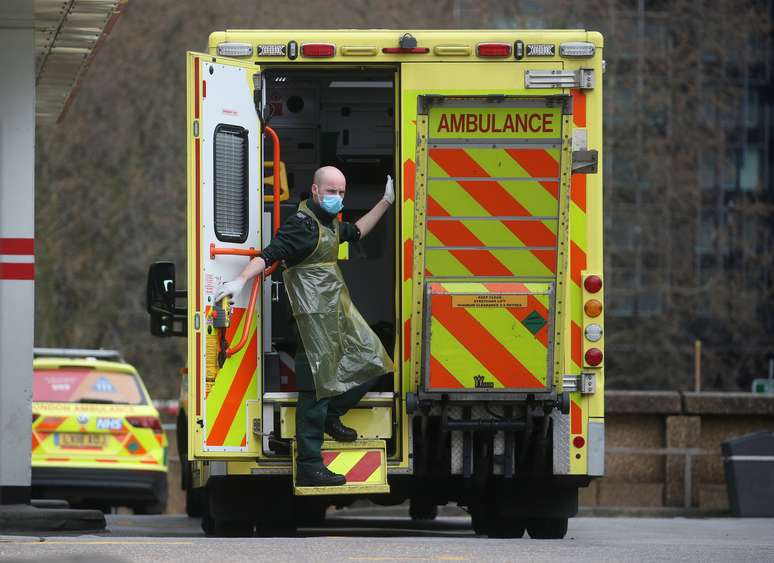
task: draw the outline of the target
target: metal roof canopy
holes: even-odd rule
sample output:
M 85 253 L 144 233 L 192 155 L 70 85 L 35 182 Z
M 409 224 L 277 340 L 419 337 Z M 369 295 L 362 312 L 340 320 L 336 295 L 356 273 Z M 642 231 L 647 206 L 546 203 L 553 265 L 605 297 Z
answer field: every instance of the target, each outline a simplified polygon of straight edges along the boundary
M 34 16 L 36 61 L 36 120 L 40 125 L 56 122 L 65 114 L 77 91 L 81 77 L 97 50 L 110 32 L 127 0 L 35 0 Z

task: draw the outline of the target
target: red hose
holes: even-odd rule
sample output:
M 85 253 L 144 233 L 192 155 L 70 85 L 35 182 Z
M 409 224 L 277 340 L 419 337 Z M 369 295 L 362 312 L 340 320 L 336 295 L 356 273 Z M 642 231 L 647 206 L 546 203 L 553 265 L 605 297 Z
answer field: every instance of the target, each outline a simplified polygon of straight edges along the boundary
M 280 143 L 279 138 L 275 131 L 270 127 L 266 126 L 263 130 L 272 137 L 273 147 L 273 233 L 278 232 L 280 225 Z M 249 300 L 245 322 L 242 328 L 242 334 L 240 340 L 236 345 L 229 347 L 226 353 L 229 357 L 240 351 L 246 343 L 252 321 L 258 293 L 264 279 L 272 274 L 279 265 L 276 261 L 273 265 L 265 270 L 261 278 L 254 281 Z

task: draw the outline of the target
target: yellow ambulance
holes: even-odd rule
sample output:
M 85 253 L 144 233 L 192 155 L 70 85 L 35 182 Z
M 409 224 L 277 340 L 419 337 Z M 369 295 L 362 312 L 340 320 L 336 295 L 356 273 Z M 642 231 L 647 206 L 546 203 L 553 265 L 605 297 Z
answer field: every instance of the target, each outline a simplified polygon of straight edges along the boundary
M 326 507 L 368 497 L 382 504 L 409 502 L 413 518 L 433 517 L 439 504 L 456 503 L 470 511 L 477 534 L 506 537 L 562 538 L 577 507 L 578 489 L 604 473 L 602 132 L 603 38 L 599 33 L 579 30 L 231 30 L 210 34 L 207 52 L 187 53 L 188 248 L 187 289 L 176 289 L 174 264 L 158 262 L 148 272 L 148 306 L 154 335 L 188 337 L 188 408 L 185 432 L 193 486 L 206 487 L 205 531 L 218 535 L 280 534 L 324 516 Z M 279 271 L 241 294 L 229 313 L 212 301 L 217 285 L 233 278 L 269 241 L 273 231 L 307 196 L 316 167 L 336 165 L 349 179 L 343 220 L 354 221 L 380 199 L 386 173 L 396 178 L 397 204 L 366 239 L 341 246 L 339 262 L 356 305 L 392 354 L 396 368 L 343 421 L 361 432 L 359 441 L 348 444 L 325 442 L 324 457 L 329 469 L 347 475 L 346 487 L 295 487 L 293 470 L 296 394 L 293 359 L 297 338 Z
M 96 507 L 106 510 L 113 506 L 128 506 L 138 514 L 159 514 L 165 511 L 167 500 L 168 443 L 159 416 L 137 371 L 123 360 L 119 352 L 110 350 L 35 348 L 33 366 L 32 409 L 32 467 L 31 484 L 34 498 L 67 499 L 73 507 Z

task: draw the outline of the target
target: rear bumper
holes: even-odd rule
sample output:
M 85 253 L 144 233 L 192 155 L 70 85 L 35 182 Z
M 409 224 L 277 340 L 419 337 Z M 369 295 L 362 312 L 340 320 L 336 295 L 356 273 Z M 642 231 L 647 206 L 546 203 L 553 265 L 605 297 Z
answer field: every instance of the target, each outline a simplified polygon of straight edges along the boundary
M 34 498 L 64 498 L 72 501 L 101 500 L 130 504 L 139 501 L 159 501 L 165 498 L 167 489 L 167 473 L 160 471 L 93 469 L 53 467 L 33 467 L 31 476 L 32 494 Z

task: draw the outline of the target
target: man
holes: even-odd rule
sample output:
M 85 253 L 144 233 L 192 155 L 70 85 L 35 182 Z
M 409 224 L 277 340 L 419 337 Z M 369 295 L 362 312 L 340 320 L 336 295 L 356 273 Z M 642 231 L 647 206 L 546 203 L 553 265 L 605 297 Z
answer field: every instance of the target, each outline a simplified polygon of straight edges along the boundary
M 335 167 L 325 166 L 315 172 L 311 189 L 311 198 L 301 202 L 298 212 L 286 220 L 259 257 L 253 258 L 236 279 L 220 286 L 216 295 L 216 302 L 228 295 L 238 295 L 248 280 L 263 273 L 275 260 L 284 262 L 283 278 L 301 339 L 299 351 L 296 355 L 296 371 L 299 394 L 296 412 L 297 466 L 297 484 L 301 486 L 325 486 L 344 485 L 346 477 L 331 472 L 323 465 L 320 451 L 324 432 L 339 441 L 355 441 L 358 435 L 356 431 L 343 425 L 339 418 L 356 404 L 382 375 L 393 371 L 394 366 L 380 341 L 351 302 L 350 296 L 337 262 L 339 243 L 361 239 L 368 234 L 395 201 L 392 179 L 388 175 L 383 198 L 355 224 L 338 221 L 337 216 L 342 209 L 346 188 L 345 175 Z

